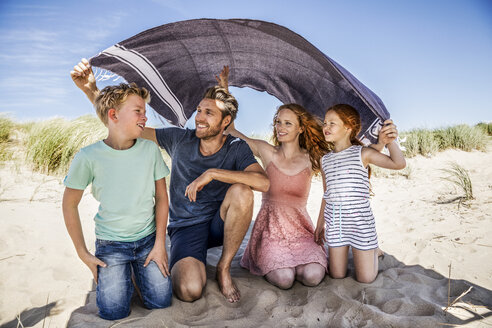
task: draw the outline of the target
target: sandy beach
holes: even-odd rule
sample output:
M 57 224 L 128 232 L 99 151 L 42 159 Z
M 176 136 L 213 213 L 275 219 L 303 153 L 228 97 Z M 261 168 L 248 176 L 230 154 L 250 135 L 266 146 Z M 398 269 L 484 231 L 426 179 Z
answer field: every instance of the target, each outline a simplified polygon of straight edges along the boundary
M 281 290 L 239 267 L 239 260 L 247 243 L 248 235 L 234 260 L 232 274 L 242 293 L 241 302 L 230 305 L 220 293 L 215 280 L 215 265 L 220 255 L 220 248 L 209 250 L 207 269 L 208 281 L 203 298 L 193 303 L 185 303 L 173 298 L 173 305 L 167 309 L 148 311 L 135 296 L 130 317 L 115 323 L 98 318 L 95 300 L 95 288 L 91 273 L 78 258 L 64 226 L 61 208 L 63 189 L 62 178 L 36 173 L 21 164 L 7 162 L 0 169 L 0 215 L 2 227 L 0 246 L 0 325 L 6 327 L 39 327 L 184 327 L 188 326 L 219 327 L 441 327 L 449 326 L 492 327 L 492 166 L 492 144 L 489 140 L 488 152 L 448 150 L 429 158 L 419 156 L 407 160 L 408 168 L 400 173 L 381 174 L 371 179 L 374 195 L 372 201 L 381 249 L 387 254 L 379 260 L 380 272 L 373 284 L 360 284 L 353 279 L 353 269 L 345 279 L 333 280 L 327 276 L 318 287 L 306 287 L 297 282 L 290 290 Z M 450 161 L 455 161 L 470 172 L 475 199 L 462 204 L 455 199 L 462 193 L 442 178 Z M 94 217 L 98 205 L 87 189 L 79 207 L 87 246 L 94 252 Z M 314 178 L 308 208 L 313 220 L 317 218 L 322 192 L 322 182 Z M 261 202 L 261 194 L 255 192 L 255 216 Z M 468 290 L 453 306 L 445 311 L 446 306 Z

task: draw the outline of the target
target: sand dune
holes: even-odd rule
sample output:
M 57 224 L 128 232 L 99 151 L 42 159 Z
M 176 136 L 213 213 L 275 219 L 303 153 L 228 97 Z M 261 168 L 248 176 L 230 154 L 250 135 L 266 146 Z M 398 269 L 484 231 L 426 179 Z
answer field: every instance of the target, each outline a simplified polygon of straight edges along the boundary
M 297 283 L 289 290 L 280 290 L 267 283 L 263 278 L 251 275 L 238 264 L 247 240 L 243 244 L 233 263 L 233 276 L 242 293 L 242 300 L 237 304 L 229 304 L 220 293 L 214 280 L 216 263 L 220 254 L 220 248 L 209 251 L 207 271 L 208 279 L 204 297 L 193 303 L 184 303 L 174 298 L 171 308 L 150 311 L 143 308 L 140 301 L 135 297 L 130 318 L 116 322 L 122 327 L 178 327 L 195 326 L 218 327 L 436 327 L 456 324 L 471 327 L 492 326 L 492 168 L 487 164 L 492 162 L 492 152 L 489 146 L 489 153 L 449 150 L 430 158 L 419 157 L 408 160 L 410 178 L 399 175 L 372 178 L 375 195 L 372 201 L 381 247 L 387 254 L 380 261 L 380 270 L 377 280 L 371 284 L 359 284 L 352 278 L 353 269 L 345 279 L 333 280 L 327 276 L 319 286 L 312 288 Z M 2 228 L 0 243 L 0 322 L 3 327 L 17 327 L 19 315 L 24 326 L 49 327 L 92 327 L 109 327 L 115 324 L 98 318 L 93 281 L 90 272 L 77 257 L 64 226 L 61 211 L 62 179 L 39 174 L 13 164 L 8 164 L 0 170 L 0 213 Z M 439 178 L 445 174 L 440 171 L 452 159 L 470 171 L 476 199 L 458 207 L 458 201 L 450 202 L 460 194 L 448 183 Z M 93 250 L 94 235 L 92 218 L 98 205 L 87 193 L 80 207 L 87 244 Z M 317 217 L 322 192 L 321 181 L 314 179 L 308 209 L 313 218 Z M 454 307 L 444 312 L 448 299 L 448 275 L 451 262 L 450 301 L 473 287 Z M 256 193 L 255 214 L 258 210 L 260 195 Z

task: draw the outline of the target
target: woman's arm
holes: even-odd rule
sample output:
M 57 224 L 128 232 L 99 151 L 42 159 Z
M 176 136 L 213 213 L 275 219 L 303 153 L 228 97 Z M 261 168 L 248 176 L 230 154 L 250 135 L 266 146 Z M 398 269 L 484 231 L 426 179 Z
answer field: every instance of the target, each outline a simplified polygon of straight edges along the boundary
M 255 156 L 260 157 L 264 164 L 267 164 L 264 162 L 270 162 L 272 154 L 275 149 L 274 146 L 263 140 L 250 138 L 246 136 L 235 128 L 234 122 L 229 125 L 229 126 L 224 132 L 225 135 L 229 134 L 233 136 L 241 139 L 245 141 L 248 145 Z

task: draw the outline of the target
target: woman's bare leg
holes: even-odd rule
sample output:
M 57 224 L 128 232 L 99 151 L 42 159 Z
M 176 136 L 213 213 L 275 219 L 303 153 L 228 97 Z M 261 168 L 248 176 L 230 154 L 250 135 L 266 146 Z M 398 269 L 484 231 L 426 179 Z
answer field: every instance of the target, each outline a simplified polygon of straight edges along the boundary
M 322 265 L 318 263 L 307 263 L 309 264 L 300 265 L 296 267 L 296 280 L 300 281 L 303 284 L 307 286 L 317 286 L 323 279 L 325 275 L 326 271 Z
M 293 285 L 295 278 L 295 268 L 284 268 L 280 269 L 274 270 L 265 275 L 265 277 L 267 281 L 281 289 L 289 289 Z

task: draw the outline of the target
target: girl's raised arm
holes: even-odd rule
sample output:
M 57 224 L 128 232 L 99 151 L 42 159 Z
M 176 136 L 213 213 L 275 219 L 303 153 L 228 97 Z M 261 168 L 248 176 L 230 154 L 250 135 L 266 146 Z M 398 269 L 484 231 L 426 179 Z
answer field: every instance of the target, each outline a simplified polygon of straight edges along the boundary
M 390 169 L 398 170 L 402 169 L 406 167 L 406 162 L 402 152 L 396 143 L 397 142 L 393 141 L 387 145 L 390 154 L 389 156 L 381 153 L 371 148 L 363 148 L 361 153 L 363 163 L 365 167 L 369 164 L 373 164 L 380 167 Z

